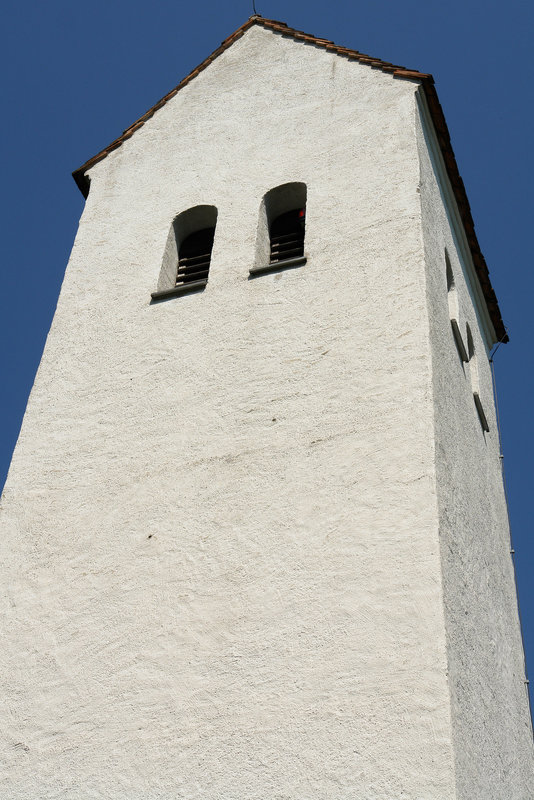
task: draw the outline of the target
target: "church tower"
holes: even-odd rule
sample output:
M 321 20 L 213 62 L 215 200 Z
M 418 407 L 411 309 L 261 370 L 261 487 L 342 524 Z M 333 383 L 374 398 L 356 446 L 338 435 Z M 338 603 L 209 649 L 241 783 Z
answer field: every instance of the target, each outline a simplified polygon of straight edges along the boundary
M 0 795 L 3 799 L 228 800 L 527 800 L 534 797 L 533 743 L 488 355 L 506 336 L 431 76 L 396 66 L 255 16 L 125 133 L 74 174 L 87 200 L 6 485 L 0 536 L 3 594 L 2 693 Z

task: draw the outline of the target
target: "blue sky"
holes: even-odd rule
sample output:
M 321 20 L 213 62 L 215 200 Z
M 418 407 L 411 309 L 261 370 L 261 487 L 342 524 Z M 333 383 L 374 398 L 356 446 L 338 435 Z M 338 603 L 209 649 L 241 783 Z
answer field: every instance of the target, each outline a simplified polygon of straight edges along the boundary
M 3 155 L 1 191 L 0 388 L 0 486 L 4 480 L 53 313 L 84 201 L 69 174 L 118 135 L 210 53 L 252 13 L 252 0 L 227 3 L 123 0 L 94 0 L 90 5 L 57 0 L 17 4 L 9 0 L 3 11 L 1 151 Z M 257 12 L 338 43 L 434 75 L 481 244 L 511 339 L 495 356 L 506 472 L 527 658 L 534 679 L 534 589 L 531 576 L 534 557 L 530 501 L 534 488 L 532 464 L 534 444 L 534 383 L 532 360 L 534 279 L 531 253 L 533 153 L 531 144 L 534 115 L 532 100 L 534 9 L 531 3 L 512 0 L 506 4 L 479 0 L 419 1 L 358 3 L 341 0 L 294 2 L 256 0 Z

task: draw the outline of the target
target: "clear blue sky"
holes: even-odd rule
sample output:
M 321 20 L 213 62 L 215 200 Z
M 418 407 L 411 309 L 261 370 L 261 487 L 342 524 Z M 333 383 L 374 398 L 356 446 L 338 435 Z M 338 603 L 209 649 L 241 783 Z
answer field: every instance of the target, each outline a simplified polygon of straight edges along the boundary
M 19 3 L 9 0 L 3 7 L 1 151 L 3 156 L 1 189 L 0 390 L 0 482 L 2 486 L 52 316 L 84 201 L 69 173 L 117 136 L 213 50 L 252 13 L 252 1 L 183 3 L 167 0 L 93 0 L 88 4 L 62 0 Z M 532 266 L 532 168 L 534 7 L 530 1 L 510 0 L 505 4 L 491 0 L 376 0 L 365 3 L 352 0 L 256 0 L 258 12 L 335 42 L 434 75 L 481 244 L 512 342 L 500 348 L 495 358 L 503 432 L 505 461 L 528 665 L 534 678 L 534 589 L 531 576 L 534 553 L 530 499 L 534 491 L 532 463 L 534 447 L 534 382 L 532 362 L 534 276 Z

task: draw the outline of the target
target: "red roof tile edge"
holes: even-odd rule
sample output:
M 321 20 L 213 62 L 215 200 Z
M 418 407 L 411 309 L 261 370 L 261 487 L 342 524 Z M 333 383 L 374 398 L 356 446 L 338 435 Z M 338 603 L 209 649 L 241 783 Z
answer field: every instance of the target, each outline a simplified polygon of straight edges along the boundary
M 86 172 L 129 138 L 169 100 L 255 24 L 300 41 L 314 45 L 390 74 L 394 77 L 419 81 L 422 85 L 443 157 L 447 173 L 452 186 L 467 238 L 476 272 L 482 289 L 496 336 L 496 341 L 508 342 L 508 336 L 501 315 L 496 296 L 490 281 L 488 268 L 478 242 L 467 196 L 452 147 L 446 121 L 435 89 L 432 75 L 389 63 L 349 48 L 338 46 L 331 42 L 289 27 L 284 23 L 255 15 L 251 17 L 239 28 L 221 43 L 218 48 L 175 87 L 109 145 L 73 172 L 73 176 L 84 197 L 88 196 L 90 182 Z

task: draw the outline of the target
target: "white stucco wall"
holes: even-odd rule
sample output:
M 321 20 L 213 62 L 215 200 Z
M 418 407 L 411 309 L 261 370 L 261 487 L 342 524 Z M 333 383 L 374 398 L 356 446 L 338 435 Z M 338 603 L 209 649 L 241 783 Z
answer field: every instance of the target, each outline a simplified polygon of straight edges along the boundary
M 3 567 L 5 641 L 0 656 L 6 712 L 0 718 L 5 758 L 0 770 L 1 798 L 250 799 L 453 800 L 457 795 L 441 567 L 435 465 L 435 388 L 427 305 L 431 290 L 421 223 L 420 160 L 415 133 L 415 85 L 254 26 L 119 148 L 91 170 L 91 188 L 5 489 L 0 554 Z M 151 305 L 171 223 L 177 214 L 199 203 L 217 206 L 218 218 L 208 288 L 202 293 Z M 248 280 L 254 261 L 261 199 L 269 189 L 292 180 L 307 184 L 306 266 Z
M 436 444 L 436 471 L 440 516 L 440 536 L 457 777 L 459 800 L 527 800 L 534 797 L 534 755 L 527 693 L 506 507 L 501 471 L 499 439 L 494 404 L 488 344 L 483 335 L 482 311 L 475 298 L 473 272 L 451 209 L 447 212 L 447 182 L 437 153 L 433 152 L 433 140 L 422 100 L 417 126 L 421 160 L 421 204 L 427 268 L 429 316 L 431 332 Z M 459 358 L 449 319 L 452 311 L 457 318 L 467 350 L 466 325 L 472 330 L 477 368 Z M 454 308 L 450 308 L 447 296 L 445 248 L 449 254 L 454 280 Z M 490 430 L 483 432 L 473 400 L 476 383 Z

